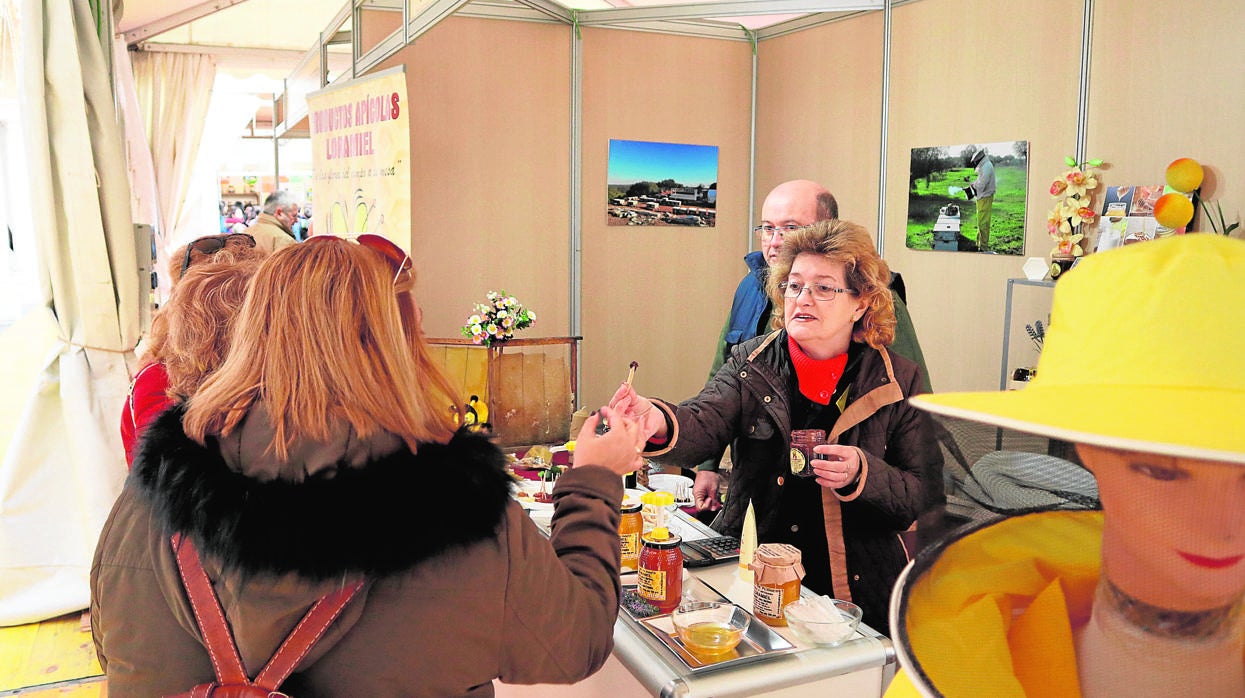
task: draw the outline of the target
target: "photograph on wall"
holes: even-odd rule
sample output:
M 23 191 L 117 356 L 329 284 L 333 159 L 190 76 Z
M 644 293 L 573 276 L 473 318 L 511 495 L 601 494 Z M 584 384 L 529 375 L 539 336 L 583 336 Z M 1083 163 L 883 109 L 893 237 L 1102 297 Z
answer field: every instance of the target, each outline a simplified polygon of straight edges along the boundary
M 606 212 L 608 225 L 688 226 L 714 227 L 716 219 L 716 196 L 718 165 L 718 146 L 610 139 L 609 145 Z
M 1028 141 L 1005 141 L 915 148 L 911 151 L 906 245 L 909 249 L 972 252 L 1013 255 L 1023 255 L 1028 171 Z

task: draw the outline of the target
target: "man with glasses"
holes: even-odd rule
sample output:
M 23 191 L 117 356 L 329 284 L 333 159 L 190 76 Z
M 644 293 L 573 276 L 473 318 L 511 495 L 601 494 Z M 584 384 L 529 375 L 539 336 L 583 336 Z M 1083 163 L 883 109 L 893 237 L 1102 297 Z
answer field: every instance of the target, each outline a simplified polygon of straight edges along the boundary
M 254 237 L 259 248 L 270 253 L 289 245 L 295 244 L 297 240 L 292 230 L 293 223 L 298 220 L 301 207 L 288 190 L 279 190 L 268 196 L 264 203 L 262 212 L 246 232 Z
M 821 221 L 839 218 L 838 205 L 832 193 L 823 186 L 810 180 L 791 180 L 780 184 L 770 191 L 761 208 L 761 223 L 753 228 L 761 246 L 760 250 L 748 253 L 744 260 L 750 271 L 738 285 L 729 315 L 720 335 L 710 373 L 711 380 L 729 356 L 732 347 L 756 336 L 769 333 L 772 305 L 765 291 L 765 281 L 769 265 L 776 261 L 782 247 L 784 234 Z M 896 321 L 895 338 L 890 347 L 894 352 L 917 363 L 921 368 L 925 393 L 931 390 L 925 362 L 911 318 L 904 302 L 892 287 Z M 720 485 L 719 458 L 699 464 L 695 478 L 694 495 L 697 509 L 714 511 L 722 507 L 717 495 Z

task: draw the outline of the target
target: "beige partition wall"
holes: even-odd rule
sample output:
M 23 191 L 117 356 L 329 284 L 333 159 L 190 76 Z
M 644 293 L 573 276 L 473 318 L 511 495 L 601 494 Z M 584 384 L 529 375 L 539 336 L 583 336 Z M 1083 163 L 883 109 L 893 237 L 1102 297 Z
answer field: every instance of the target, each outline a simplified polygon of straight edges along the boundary
M 1075 154 L 1082 6 L 1081 0 L 1005 3 L 988 0 L 924 0 L 897 7 L 892 16 L 890 103 L 887 156 L 885 257 L 906 279 L 910 309 L 926 357 L 935 391 L 998 389 L 1006 279 L 1020 276 L 1025 257 L 908 250 L 905 245 L 909 161 L 913 147 L 1019 140 L 1029 141 L 1029 177 L 1025 255 L 1046 257 L 1052 245 L 1045 231 L 1049 181 L 1063 170 L 1063 156 Z
M 741 259 L 746 252 L 750 102 L 751 47 L 747 42 L 693 38 L 621 30 L 583 29 L 583 91 L 582 182 L 583 310 L 582 403 L 595 406 L 605 402 L 625 377 L 630 360 L 641 363 L 634 385 L 643 393 L 681 400 L 699 391 L 706 381 L 714 347 L 736 286 L 746 270 Z M 719 164 L 716 227 L 606 226 L 607 161 L 609 139 L 669 142 L 719 146 Z
M 871 231 L 876 230 L 882 105 L 883 14 L 878 11 L 760 42 L 758 56 L 756 185 L 754 218 L 759 219 L 761 205 L 768 191 L 776 184 L 793 179 L 810 179 L 826 185 L 836 195 L 842 218 L 862 224 Z
M 569 218 L 570 28 L 565 25 L 449 17 L 377 68 L 405 63 L 411 121 L 412 255 L 418 268 L 417 296 L 422 305 L 425 333 L 435 337 L 455 337 L 476 303 L 484 301 L 487 291 L 505 289 L 538 314 L 536 323 L 520 335 L 524 337 L 562 336 L 569 333 Z
M 1132 0 L 1097 0 L 1095 4 L 1094 41 L 1087 147 L 1090 156 L 1108 159 L 1110 166 L 1104 177 L 1110 184 L 1162 184 L 1167 163 L 1179 157 L 1194 157 L 1206 168 L 1203 196 L 1221 203 L 1229 223 L 1245 214 L 1245 83 L 1245 55 L 1240 48 L 1245 27 L 1245 4 L 1237 0 L 1209 0 L 1193 3 L 1136 2 Z M 1197 230 L 1210 230 L 1200 210 L 1194 224 Z

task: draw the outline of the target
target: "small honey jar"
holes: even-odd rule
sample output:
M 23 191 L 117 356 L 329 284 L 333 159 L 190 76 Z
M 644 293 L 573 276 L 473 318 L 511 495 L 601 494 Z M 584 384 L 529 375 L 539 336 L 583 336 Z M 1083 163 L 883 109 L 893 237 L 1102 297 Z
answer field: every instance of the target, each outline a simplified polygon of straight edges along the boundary
M 754 573 L 754 592 L 753 615 L 768 625 L 778 627 L 786 626 L 787 622 L 782 609 L 799 598 L 802 578 L 806 575 L 802 566 L 802 557 L 800 549 L 788 544 L 768 543 L 757 546 L 751 566 Z
M 671 611 L 681 602 L 682 590 L 683 556 L 680 548 L 681 538 L 668 532 L 665 528 L 659 528 L 642 538 L 642 547 L 639 559 L 638 580 L 638 595 L 665 614 Z
M 620 570 L 624 572 L 637 571 L 641 544 L 640 540 L 643 524 L 640 503 L 634 500 L 624 500 L 621 507 L 621 516 L 619 528 L 620 547 L 621 551 Z
M 814 447 L 826 443 L 826 431 L 819 429 L 792 430 L 790 438 L 790 470 L 793 476 L 808 478 L 816 476 L 812 466 L 812 461 L 820 456 L 814 453 Z

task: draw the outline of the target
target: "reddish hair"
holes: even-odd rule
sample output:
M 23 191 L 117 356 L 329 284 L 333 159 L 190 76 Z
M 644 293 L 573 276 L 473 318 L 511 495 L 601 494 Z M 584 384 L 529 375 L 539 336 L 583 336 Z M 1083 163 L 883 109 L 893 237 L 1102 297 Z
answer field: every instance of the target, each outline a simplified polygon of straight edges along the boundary
M 380 253 L 341 238 L 318 236 L 310 241 L 280 249 L 260 268 L 236 321 L 248 331 L 238 333 L 224 364 L 191 399 L 184 420 L 185 434 L 202 443 L 208 435 L 228 435 L 239 425 L 255 402 L 262 399 L 273 419 L 273 453 L 284 460 L 295 438 L 327 439 L 332 421 L 346 421 L 362 439 L 384 430 L 399 436 L 414 451 L 420 442 L 446 442 L 455 431 L 455 391 L 440 368 L 433 362 L 428 344 L 418 329 L 414 302 L 406 291 L 394 286 L 394 272 Z M 403 289 L 414 283 L 414 272 L 399 281 Z
M 866 302 L 866 311 L 853 327 L 853 340 L 878 348 L 888 345 L 894 340 L 896 323 L 892 294 L 889 287 L 890 273 L 888 265 L 878 254 L 872 237 L 865 228 L 857 224 L 841 220 L 830 220 L 819 222 L 787 234 L 777 259 L 768 276 L 766 290 L 776 309 L 783 307 L 783 296 L 777 285 L 786 280 L 796 257 L 803 253 L 819 255 L 844 267 L 847 287 L 857 292 L 858 296 Z M 782 312 L 774 312 L 775 321 L 782 322 Z
M 154 314 L 140 367 L 155 363 L 163 363 L 169 378 L 168 396 L 175 401 L 183 401 L 193 394 L 207 377 L 223 363 L 228 350 L 235 317 L 245 299 L 250 281 L 268 254 L 256 248 L 229 246 L 204 261 L 193 264 L 178 281 L 165 305 Z M 180 273 L 180 258 L 176 266 Z

